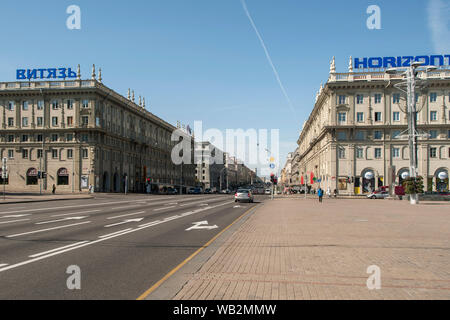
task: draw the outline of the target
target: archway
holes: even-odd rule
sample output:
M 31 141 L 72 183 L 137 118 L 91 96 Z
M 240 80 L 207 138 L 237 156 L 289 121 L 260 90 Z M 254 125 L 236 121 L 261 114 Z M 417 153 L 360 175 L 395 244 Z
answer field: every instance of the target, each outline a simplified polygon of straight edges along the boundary
M 29 168 L 26 175 L 26 184 L 29 185 L 37 185 L 38 183 L 38 173 L 37 169 L 33 168 Z
M 67 169 L 65 168 L 60 168 L 57 172 L 57 185 L 69 185 L 69 174 Z
M 104 172 L 103 177 L 103 191 L 105 192 L 109 192 L 109 176 L 108 172 Z
M 368 168 L 363 170 L 361 175 L 362 179 L 362 189 L 363 193 L 370 193 L 374 191 L 375 189 L 375 173 L 373 169 Z
M 113 177 L 113 182 L 114 192 L 116 192 L 116 193 L 120 191 L 120 185 L 119 176 L 117 172 L 116 172 Z
M 409 168 L 403 168 L 399 170 L 397 175 L 398 177 L 399 185 L 402 186 L 404 181 L 409 177 Z
M 449 178 L 448 169 L 446 168 L 440 168 L 435 172 L 436 190 L 438 192 L 448 192 L 449 190 Z

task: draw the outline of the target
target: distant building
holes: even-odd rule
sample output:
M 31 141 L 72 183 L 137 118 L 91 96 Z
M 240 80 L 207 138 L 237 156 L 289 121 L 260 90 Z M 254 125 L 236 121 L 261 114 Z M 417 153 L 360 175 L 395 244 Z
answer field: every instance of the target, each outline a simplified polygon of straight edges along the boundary
M 195 153 L 197 161 L 196 166 L 196 181 L 197 185 L 201 185 L 204 189 L 213 189 L 213 191 L 219 191 L 224 188 L 225 188 L 227 175 L 225 164 L 226 160 L 226 156 L 224 152 L 213 145 L 209 142 L 197 142 L 195 149 Z

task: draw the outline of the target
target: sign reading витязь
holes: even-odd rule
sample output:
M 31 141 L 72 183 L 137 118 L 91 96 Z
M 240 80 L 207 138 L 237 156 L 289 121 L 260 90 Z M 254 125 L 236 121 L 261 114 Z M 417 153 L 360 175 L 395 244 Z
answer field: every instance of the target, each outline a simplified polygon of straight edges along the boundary
M 16 80 L 46 79 L 63 79 L 70 78 L 72 79 L 77 77 L 77 73 L 71 69 L 73 68 L 42 68 L 38 69 L 16 69 Z
M 354 66 L 356 69 L 379 68 L 386 68 L 407 67 L 411 66 L 411 63 L 416 61 L 421 62 L 423 66 L 450 66 L 450 55 L 432 55 L 430 56 L 406 56 L 390 57 L 386 57 L 354 58 Z

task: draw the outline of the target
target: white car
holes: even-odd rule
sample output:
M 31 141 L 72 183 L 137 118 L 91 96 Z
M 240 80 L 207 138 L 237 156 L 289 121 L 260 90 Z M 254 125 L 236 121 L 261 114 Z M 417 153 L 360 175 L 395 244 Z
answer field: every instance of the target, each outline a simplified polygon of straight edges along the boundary
M 270 189 L 266 189 L 265 192 L 266 195 L 271 195 L 271 190 Z
M 366 198 L 373 199 L 385 199 L 385 198 L 389 197 L 389 192 L 385 191 L 375 191 L 366 196 L 368 197 Z
M 247 189 L 238 189 L 236 193 L 235 194 L 235 202 L 246 201 L 250 202 L 248 203 L 252 203 L 254 202 L 254 198 L 252 193 L 251 190 Z

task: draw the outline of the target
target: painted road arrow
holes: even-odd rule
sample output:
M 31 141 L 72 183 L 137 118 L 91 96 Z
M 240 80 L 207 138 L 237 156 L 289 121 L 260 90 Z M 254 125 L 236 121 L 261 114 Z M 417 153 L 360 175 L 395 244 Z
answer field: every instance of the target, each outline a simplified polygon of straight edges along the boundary
M 139 222 L 143 220 L 145 218 L 137 218 L 135 219 L 128 219 L 123 221 L 123 222 L 107 225 L 105 226 L 106 228 L 115 226 L 124 224 L 134 222 Z
M 194 226 L 191 227 L 185 230 L 188 231 L 198 229 L 203 229 L 210 230 L 218 228 L 218 226 L 216 225 L 212 226 L 208 226 L 208 221 L 203 221 L 199 222 L 193 222 Z
M 70 220 L 79 220 L 87 218 L 87 216 L 83 216 L 79 217 L 69 217 L 62 219 L 55 220 L 49 221 L 47 221 L 36 223 L 38 225 L 52 223 L 60 222 Z

